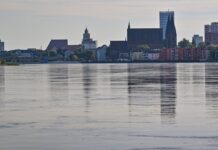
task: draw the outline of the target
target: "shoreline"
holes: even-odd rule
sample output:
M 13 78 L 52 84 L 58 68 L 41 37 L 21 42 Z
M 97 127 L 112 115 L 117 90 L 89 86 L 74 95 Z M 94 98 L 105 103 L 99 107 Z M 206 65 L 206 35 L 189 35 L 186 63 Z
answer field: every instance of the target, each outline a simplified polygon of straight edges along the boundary
M 14 66 L 35 64 L 162 64 L 166 63 L 171 64 L 181 64 L 185 63 L 183 64 L 193 63 L 197 64 L 198 62 L 199 64 L 206 63 L 218 63 L 218 61 L 184 61 L 186 62 L 178 61 L 164 61 L 166 62 L 158 61 L 147 61 L 145 62 L 54 62 L 38 63 L 11 63 L 9 62 L 5 64 L 0 64 L 0 66 Z

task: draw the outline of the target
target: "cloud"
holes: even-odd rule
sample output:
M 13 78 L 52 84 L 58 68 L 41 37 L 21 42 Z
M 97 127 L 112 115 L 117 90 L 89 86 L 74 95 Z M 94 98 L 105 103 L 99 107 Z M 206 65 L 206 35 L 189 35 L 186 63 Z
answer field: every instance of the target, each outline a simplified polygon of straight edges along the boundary
M 27 42 L 33 45 L 41 45 L 42 40 L 47 40 L 53 36 L 64 35 L 68 37 L 67 32 L 71 31 L 76 41 L 80 42 L 80 35 L 84 26 L 92 26 L 94 34 L 99 43 L 108 42 L 113 39 L 125 38 L 125 29 L 129 20 L 132 22 L 132 26 L 139 27 L 159 27 L 159 10 L 174 10 L 176 13 L 176 22 L 179 39 L 186 37 L 190 38 L 195 33 L 203 34 L 203 26 L 213 21 L 218 21 L 218 8 L 217 10 L 218 0 L 0 0 L 0 20 L 3 20 L 0 25 L 0 31 L 2 38 L 6 37 L 9 42 L 13 40 L 13 43 L 10 43 L 10 47 L 17 47 L 21 46 L 24 47 Z M 14 34 L 23 35 L 18 43 L 14 38 Z M 28 37 L 35 34 L 34 41 L 30 41 Z M 43 34 L 42 38 L 39 33 Z M 59 31 L 60 27 L 63 31 Z M 57 33 L 50 34 L 55 31 Z M 25 28 L 22 31 L 21 28 Z
M 163 9 L 165 10 L 170 9 L 180 11 L 185 13 L 188 9 L 190 13 L 191 12 L 199 11 L 203 12 L 215 9 L 218 3 L 216 0 L 191 0 L 193 1 L 187 0 L 151 0 L 153 1 L 147 0 L 1 0 L 0 10 L 13 11 L 26 11 L 33 14 L 38 15 L 54 15 L 58 16 L 67 15 L 73 15 L 101 17 L 113 17 L 115 18 L 120 15 L 128 15 L 132 16 L 132 14 L 139 16 L 144 15 L 139 13 L 144 13 L 145 16 L 147 12 L 155 11 L 154 10 L 158 11 Z

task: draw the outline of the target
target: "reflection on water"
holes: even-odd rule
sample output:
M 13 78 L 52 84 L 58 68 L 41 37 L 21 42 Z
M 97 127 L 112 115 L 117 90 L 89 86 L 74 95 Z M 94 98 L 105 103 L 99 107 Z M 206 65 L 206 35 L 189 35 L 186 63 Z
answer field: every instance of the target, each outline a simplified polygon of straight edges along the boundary
M 91 101 L 93 97 L 94 95 L 95 97 L 95 93 L 94 93 L 96 89 L 95 88 L 96 84 L 97 72 L 96 66 L 91 66 L 87 64 L 85 65 L 83 65 L 83 84 L 84 98 L 86 102 L 85 101 L 86 105 L 86 112 L 90 111 L 89 110 L 90 104 L 91 106 Z
M 3 100 L 4 102 L 4 98 L 5 84 L 5 70 L 3 66 L 0 66 L 0 112 L 1 110 L 2 105 L 4 105 Z
M 0 149 L 5 150 L 22 150 L 53 149 L 100 150 L 143 150 L 147 149 L 160 150 L 217 150 L 218 144 L 217 128 L 218 120 L 218 64 L 191 64 L 185 64 L 63 64 L 10 66 L 0 67 Z
M 209 115 L 210 113 L 214 119 L 218 119 L 218 68 L 218 64 L 206 64 L 205 73 L 206 71 L 206 78 L 205 82 L 206 86 L 206 103 L 208 111 Z
M 141 65 L 143 64 L 135 65 L 130 64 L 128 67 L 128 89 L 130 101 L 130 105 L 149 105 L 150 101 L 157 98 L 156 96 L 159 95 L 160 87 L 160 75 L 159 66 L 150 66 L 152 67 Z M 155 72 L 151 71 L 153 70 L 157 70 Z
M 61 104 L 57 101 L 68 101 L 69 97 L 69 89 L 68 84 L 69 80 L 68 75 L 68 66 L 66 65 L 62 66 L 51 66 L 49 67 L 48 78 L 49 79 L 48 82 L 50 88 L 50 92 L 51 102 L 53 102 L 55 104 Z
M 176 101 L 177 95 L 176 95 L 177 77 L 177 73 L 176 69 L 177 69 L 175 64 L 167 66 L 161 66 L 160 68 L 161 72 L 160 74 L 161 98 L 161 117 L 162 115 L 165 120 L 166 118 L 164 117 L 172 118 L 170 119 L 175 118 L 176 112 Z
M 160 65 L 145 66 L 144 64 L 140 64 L 136 65 L 137 64 L 129 64 L 128 67 L 128 86 L 129 100 L 130 110 L 128 111 L 132 112 L 132 108 L 135 104 L 135 106 L 151 107 L 151 111 L 155 111 L 154 109 L 154 105 L 160 105 L 160 112 L 162 120 L 166 122 L 170 122 L 171 119 L 175 118 L 176 110 L 176 87 L 177 81 L 176 66 L 175 64 L 169 65 L 164 66 Z M 158 101 L 158 100 L 160 96 L 160 101 Z

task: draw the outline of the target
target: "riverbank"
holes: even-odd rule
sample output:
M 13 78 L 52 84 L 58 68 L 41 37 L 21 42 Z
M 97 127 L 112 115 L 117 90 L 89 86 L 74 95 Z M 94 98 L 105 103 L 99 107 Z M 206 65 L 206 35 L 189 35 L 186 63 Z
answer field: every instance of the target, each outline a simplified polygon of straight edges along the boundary
M 19 66 L 19 64 L 17 63 L 1 63 L 0 66 Z
M 218 61 L 139 61 L 133 62 L 129 61 L 121 62 L 102 62 L 94 61 L 90 62 L 89 60 L 89 62 L 83 61 L 82 62 L 76 61 L 53 61 L 49 62 L 23 62 L 19 63 L 13 62 L 7 62 L 3 64 L 0 64 L 0 66 L 16 66 L 24 64 L 24 65 L 27 64 L 147 64 L 164 63 L 218 63 Z

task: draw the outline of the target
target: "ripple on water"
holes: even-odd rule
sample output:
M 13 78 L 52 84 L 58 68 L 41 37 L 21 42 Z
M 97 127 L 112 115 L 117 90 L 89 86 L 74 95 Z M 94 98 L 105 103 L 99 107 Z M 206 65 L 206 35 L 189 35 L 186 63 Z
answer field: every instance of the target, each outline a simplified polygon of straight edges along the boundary
M 3 124 L 1 125 L 0 123 L 0 129 L 11 128 L 15 128 L 25 126 L 29 126 L 37 123 L 35 122 L 27 122 L 21 123 L 16 122 L 12 123 Z

